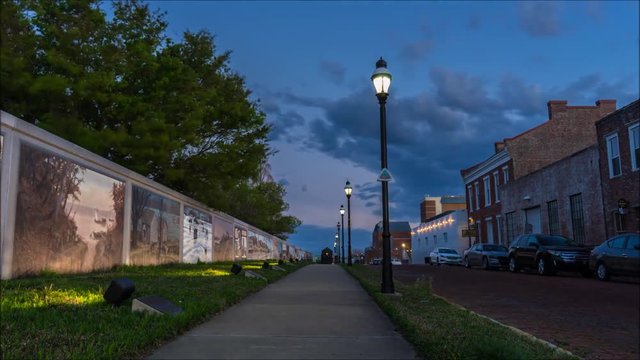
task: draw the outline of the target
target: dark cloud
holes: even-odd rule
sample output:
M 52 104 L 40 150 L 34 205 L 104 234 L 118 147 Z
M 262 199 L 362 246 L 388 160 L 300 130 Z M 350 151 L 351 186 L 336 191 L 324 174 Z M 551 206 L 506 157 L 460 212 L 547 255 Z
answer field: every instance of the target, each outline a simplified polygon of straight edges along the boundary
M 544 89 L 513 76 L 506 76 L 493 84 L 466 74 L 443 68 L 433 68 L 431 72 L 435 88 L 433 92 L 409 97 L 397 98 L 392 94 L 387 103 L 388 166 L 395 180 L 389 184 L 390 202 L 398 205 L 390 209 L 390 219 L 416 221 L 419 215 L 419 203 L 424 194 L 441 195 L 461 195 L 465 193 L 459 171 L 486 159 L 493 154 L 495 141 L 514 136 L 547 120 L 546 101 L 553 99 L 567 99 L 570 105 L 593 105 L 596 99 L 619 99 L 619 107 L 637 98 L 637 78 L 609 81 L 596 74 L 587 75 L 563 87 Z M 330 101 L 322 99 L 307 99 L 288 96 L 289 100 L 296 98 L 300 104 L 313 104 L 324 111 L 326 117 L 311 121 L 310 134 L 304 141 L 306 146 L 338 159 L 345 159 L 376 174 L 380 173 L 380 143 L 379 108 L 369 88 L 362 87 L 348 96 Z M 380 183 L 373 181 L 365 184 L 354 184 L 354 196 L 376 215 L 381 217 L 380 196 Z M 490 96 L 488 88 L 495 84 L 495 96 Z
M 338 62 L 330 61 L 321 61 L 320 65 L 320 69 L 323 73 L 327 74 L 332 81 L 336 84 L 339 85 L 343 84 L 345 78 L 346 70 L 345 66 Z
M 433 42 L 430 40 L 421 40 L 405 45 L 401 51 L 401 56 L 406 60 L 413 62 L 419 62 L 425 59 L 431 52 L 434 46 Z
M 520 25 L 525 32 L 535 37 L 548 37 L 560 35 L 562 33 L 561 22 L 559 18 L 559 4 L 552 2 L 521 2 L 519 5 L 519 9 Z
M 467 21 L 467 27 L 472 30 L 479 30 L 482 24 L 481 18 L 480 16 L 476 14 L 471 14 Z

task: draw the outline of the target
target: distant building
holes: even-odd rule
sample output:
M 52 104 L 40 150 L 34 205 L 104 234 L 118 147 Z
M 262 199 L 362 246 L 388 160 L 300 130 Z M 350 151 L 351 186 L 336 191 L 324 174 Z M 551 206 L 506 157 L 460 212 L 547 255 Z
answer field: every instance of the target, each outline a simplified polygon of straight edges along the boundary
M 467 237 L 463 237 L 462 230 L 467 230 L 467 211 L 464 209 L 460 210 L 452 210 L 446 211 L 436 216 L 412 229 L 411 237 L 412 249 L 412 264 L 425 264 L 431 251 L 437 247 L 447 247 L 457 250 L 462 255 L 463 251 L 468 248 L 472 240 Z
M 391 258 L 401 259 L 405 263 L 409 263 L 410 261 L 412 249 L 411 238 L 411 228 L 408 221 L 390 221 L 391 245 Z M 382 222 L 378 222 L 374 228 L 372 235 L 372 245 L 366 253 L 367 259 L 366 258 L 367 263 L 376 258 L 382 259 Z
M 599 155 L 599 171 L 601 178 L 606 237 L 610 237 L 620 232 L 631 231 L 640 231 L 640 104 L 640 100 L 637 100 L 597 121 L 596 126 Z
M 439 214 L 447 211 L 454 210 L 466 209 L 466 203 L 463 195 L 455 196 L 447 195 L 449 196 L 433 197 L 425 196 L 420 205 L 420 215 L 421 223 L 425 222 Z
M 495 154 L 482 162 L 460 171 L 466 190 L 466 200 L 469 216 L 476 224 L 478 241 L 484 243 L 497 243 L 508 244 L 510 239 L 504 239 L 504 225 L 500 188 L 511 181 L 521 178 L 597 143 L 597 138 L 594 123 L 615 110 L 616 100 L 598 100 L 595 106 L 567 106 L 567 100 L 554 100 L 547 103 L 549 116 L 549 120 L 514 137 L 505 139 L 494 144 Z M 510 232 L 509 237 L 519 235 Z M 513 227 L 513 232 L 521 229 Z

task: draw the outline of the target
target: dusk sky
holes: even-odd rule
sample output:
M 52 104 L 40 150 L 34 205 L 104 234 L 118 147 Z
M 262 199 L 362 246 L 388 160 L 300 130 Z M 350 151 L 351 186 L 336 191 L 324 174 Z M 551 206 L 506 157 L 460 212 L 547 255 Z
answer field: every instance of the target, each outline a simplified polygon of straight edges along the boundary
M 388 164 L 395 181 L 390 183 L 390 221 L 408 221 L 414 226 L 419 223 L 419 204 L 424 196 L 459 195 L 465 194 L 460 172 L 492 155 L 494 142 L 513 136 L 547 120 L 547 100 L 568 100 L 569 105 L 594 105 L 597 99 L 617 99 L 618 109 L 639 97 L 639 10 L 637 1 L 545 2 L 379 2 L 295 2 L 154 1 L 150 6 L 167 12 L 168 36 L 180 40 L 183 31 L 207 29 L 214 35 L 218 53 L 232 51 L 230 67 L 244 77 L 247 86 L 273 126 L 270 146 L 278 152 L 270 160 L 273 178 L 286 186 L 290 213 L 304 221 L 289 241 L 317 254 L 321 248 L 332 245 L 341 204 L 347 205 L 343 190 L 347 178 L 355 188 L 351 202 L 353 247 L 361 249 L 370 245 L 372 229 L 381 218 L 380 185 L 376 180 L 380 170 L 379 106 L 370 80 L 377 58 L 384 57 L 393 76 L 387 108 Z

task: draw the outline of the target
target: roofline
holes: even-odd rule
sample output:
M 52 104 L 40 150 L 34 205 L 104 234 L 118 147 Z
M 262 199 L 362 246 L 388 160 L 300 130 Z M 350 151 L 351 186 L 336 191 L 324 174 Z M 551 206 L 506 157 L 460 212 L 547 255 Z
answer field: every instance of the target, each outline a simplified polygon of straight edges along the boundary
M 462 174 L 465 170 L 460 171 L 465 185 L 477 179 L 488 171 L 494 169 L 498 166 L 507 163 L 511 158 L 506 148 L 494 154 L 488 159 L 471 167 L 472 171 L 471 171 L 466 175 Z

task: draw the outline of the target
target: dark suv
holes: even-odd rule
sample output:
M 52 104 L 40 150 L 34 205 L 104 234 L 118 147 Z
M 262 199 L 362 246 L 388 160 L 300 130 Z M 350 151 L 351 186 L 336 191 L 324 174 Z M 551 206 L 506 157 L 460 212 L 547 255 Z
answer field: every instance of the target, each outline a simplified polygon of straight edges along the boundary
M 536 269 L 539 275 L 547 275 L 554 274 L 559 270 L 570 270 L 579 271 L 584 277 L 590 277 L 591 273 L 588 266 L 591 248 L 579 245 L 573 240 L 563 236 L 557 235 L 532 234 L 518 236 L 517 240 L 510 245 L 508 255 L 508 267 L 510 272 L 517 272 L 522 268 L 527 267 Z

